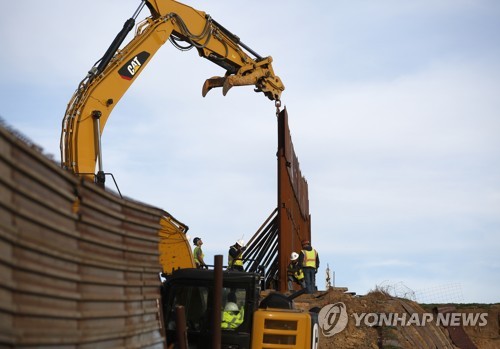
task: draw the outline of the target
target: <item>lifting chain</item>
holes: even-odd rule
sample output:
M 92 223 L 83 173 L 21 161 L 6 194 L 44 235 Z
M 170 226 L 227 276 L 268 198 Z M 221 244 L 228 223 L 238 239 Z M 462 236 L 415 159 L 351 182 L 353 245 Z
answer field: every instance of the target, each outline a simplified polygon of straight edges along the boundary
M 280 109 L 281 105 L 281 101 L 278 99 L 275 100 L 276 112 L 276 116 L 279 117 Z

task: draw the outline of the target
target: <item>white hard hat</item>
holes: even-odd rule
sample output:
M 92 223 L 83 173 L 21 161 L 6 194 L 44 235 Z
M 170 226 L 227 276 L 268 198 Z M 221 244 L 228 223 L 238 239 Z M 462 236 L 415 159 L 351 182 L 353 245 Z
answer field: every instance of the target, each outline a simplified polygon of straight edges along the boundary
M 297 260 L 299 256 L 298 253 L 294 252 L 292 252 L 290 258 L 291 261 L 293 261 Z
M 245 241 L 241 239 L 236 242 L 240 247 L 245 247 Z
M 233 302 L 227 302 L 224 309 L 226 311 L 234 311 L 238 312 L 239 310 L 238 305 Z

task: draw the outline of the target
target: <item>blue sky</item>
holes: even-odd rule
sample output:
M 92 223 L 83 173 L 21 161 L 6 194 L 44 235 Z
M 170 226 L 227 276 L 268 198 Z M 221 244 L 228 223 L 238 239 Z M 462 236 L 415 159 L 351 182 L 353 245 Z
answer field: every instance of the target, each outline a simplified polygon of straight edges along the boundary
M 206 12 L 240 37 L 242 41 L 263 56 L 272 55 L 275 71 L 287 86 L 281 101 L 287 107 L 295 149 L 309 186 L 313 241 L 323 262 L 318 276 L 320 289 L 327 262 L 335 274 L 336 283 L 362 295 L 378 285 L 403 284 L 413 290 L 446 289 L 448 285 L 458 285 L 464 302 L 499 302 L 500 288 L 500 91 L 500 2 L 481 0 L 439 0 L 317 1 L 306 4 L 302 1 L 253 1 L 251 6 L 235 1 L 197 1 L 188 4 Z M 201 85 L 207 77 L 224 74 L 219 67 L 199 58 L 195 52 L 180 52 L 166 43 L 112 113 L 103 136 L 105 171 L 114 173 L 122 192 L 127 196 L 165 209 L 190 227 L 189 236 L 202 236 L 208 261 L 215 254 L 226 254 L 227 248 L 244 234 L 247 241 L 276 206 L 276 126 L 274 104 L 248 87 L 234 88 L 224 98 L 220 91 L 211 91 L 206 98 L 201 98 Z M 0 82 L 0 116 L 59 160 L 59 141 L 62 116 L 74 89 L 138 6 L 138 1 L 126 0 L 74 2 L 51 0 L 6 3 L 0 14 L 0 45 L 2 49 L 3 67 Z

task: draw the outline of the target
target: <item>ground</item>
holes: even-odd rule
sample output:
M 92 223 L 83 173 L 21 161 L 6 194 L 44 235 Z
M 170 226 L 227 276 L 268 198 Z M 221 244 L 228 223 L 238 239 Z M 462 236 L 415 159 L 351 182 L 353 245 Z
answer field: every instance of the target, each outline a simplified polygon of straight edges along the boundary
M 320 327 L 320 349 L 334 348 L 351 349 L 374 349 L 383 348 L 387 349 L 406 348 L 438 349 L 442 348 L 457 349 L 496 349 L 500 348 L 500 337 L 499 322 L 500 304 L 476 305 L 422 305 L 406 299 L 394 297 L 382 291 L 373 291 L 364 296 L 354 295 L 341 288 L 333 288 L 328 291 L 317 293 L 313 295 L 302 295 L 294 300 L 296 308 L 308 310 L 317 306 L 316 310 L 339 302 L 344 304 L 347 316 L 347 326 L 341 332 L 325 337 L 325 328 Z M 478 321 L 467 326 L 452 326 L 446 327 L 446 315 L 442 314 L 442 323 L 437 323 L 438 315 L 437 311 L 445 312 L 453 310 L 461 315 L 468 314 Z M 449 322 L 454 318 L 449 317 Z M 324 315 L 324 311 L 318 315 Z

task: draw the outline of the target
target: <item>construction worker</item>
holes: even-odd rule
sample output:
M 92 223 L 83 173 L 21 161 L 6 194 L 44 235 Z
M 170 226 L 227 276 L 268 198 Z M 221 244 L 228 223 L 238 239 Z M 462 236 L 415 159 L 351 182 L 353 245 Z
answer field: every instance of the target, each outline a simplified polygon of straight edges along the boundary
M 205 264 L 204 259 L 204 255 L 201 247 L 203 243 L 201 239 L 202 238 L 196 237 L 193 239 L 193 243 L 195 247 L 193 252 L 194 260 L 198 269 L 202 269 L 204 268 L 208 269 L 208 266 Z
M 231 270 L 244 271 L 242 255 L 245 249 L 245 243 L 244 241 L 240 239 L 232 246 L 230 246 L 228 254 L 228 270 Z
M 239 327 L 243 323 L 244 319 L 244 308 L 239 309 L 236 303 L 232 302 L 227 302 L 222 315 L 221 324 L 221 329 L 235 329 Z
M 304 274 L 298 263 L 299 255 L 299 254 L 295 252 L 291 252 L 290 262 L 287 269 L 288 281 L 288 289 L 289 291 L 293 291 L 293 283 L 295 283 L 299 284 L 302 288 L 306 288 L 304 277 Z
M 310 241 L 304 240 L 302 243 L 302 249 L 299 258 L 298 263 L 304 274 L 305 283 L 307 291 L 307 293 L 312 293 L 316 290 L 315 275 L 316 274 L 320 264 L 319 256 L 316 250 L 311 247 Z

